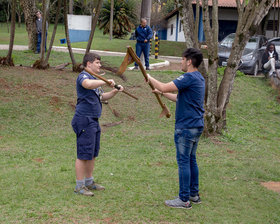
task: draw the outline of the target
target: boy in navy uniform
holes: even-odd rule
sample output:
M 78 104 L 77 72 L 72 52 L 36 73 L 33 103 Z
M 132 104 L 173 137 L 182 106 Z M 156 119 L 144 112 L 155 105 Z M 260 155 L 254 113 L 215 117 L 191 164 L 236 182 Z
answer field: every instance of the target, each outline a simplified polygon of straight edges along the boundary
M 114 89 L 109 92 L 104 93 L 101 87 L 107 84 L 103 80 L 98 80 L 84 70 L 79 75 L 76 82 L 77 94 L 77 102 L 75 114 L 72 120 L 72 126 L 77 138 L 77 157 L 75 165 L 76 173 L 76 182 L 75 193 L 87 196 L 94 196 L 92 190 L 105 190 L 103 186 L 96 184 L 93 178 L 93 173 L 95 162 L 95 158 L 99 155 L 100 141 L 100 137 L 101 131 L 98 120 L 101 116 L 102 108 L 101 99 L 105 101 L 115 96 L 119 91 L 123 91 L 123 87 L 120 85 L 120 90 Z M 101 65 L 101 57 L 98 55 L 93 53 L 89 53 L 84 56 L 83 64 L 86 68 L 94 73 L 99 73 Z M 112 88 L 115 84 L 114 80 L 109 80 Z
M 185 73 L 169 83 L 163 83 L 153 78 L 149 75 L 148 81 L 153 84 L 155 88 L 154 92 L 158 93 L 176 103 L 175 131 L 174 135 L 174 139 L 176 147 L 176 157 L 178 166 L 179 182 L 179 196 L 175 199 L 165 201 L 165 204 L 170 207 L 190 209 L 192 206 L 190 202 L 196 203 L 200 203 L 199 190 L 199 178 L 198 180 L 199 173 L 196 158 L 196 152 L 200 136 L 203 132 L 204 122 L 203 117 L 204 111 L 203 107 L 205 91 L 205 80 L 198 70 L 198 68 L 204 58 L 199 50 L 193 48 L 189 48 L 183 53 L 182 62 L 182 69 Z M 174 94 L 173 92 L 178 92 L 178 94 Z

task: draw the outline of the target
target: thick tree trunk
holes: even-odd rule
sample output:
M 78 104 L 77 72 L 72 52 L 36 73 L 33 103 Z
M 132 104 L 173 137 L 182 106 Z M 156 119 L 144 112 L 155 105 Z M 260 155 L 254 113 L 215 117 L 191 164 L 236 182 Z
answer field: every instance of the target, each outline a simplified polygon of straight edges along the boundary
M 206 96 L 207 96 L 205 103 L 205 132 L 209 135 L 213 133 L 219 132 L 220 126 L 216 121 L 219 121 L 219 117 L 217 113 L 217 84 L 218 52 L 218 4 L 217 0 L 213 0 L 212 13 L 212 28 L 210 22 L 210 18 L 208 5 L 208 1 L 202 1 L 203 17 L 204 30 L 206 41 L 208 52 L 208 73 L 207 92 Z
M 36 50 L 37 36 L 36 25 L 35 21 L 36 19 L 35 12 L 36 14 L 36 9 L 35 0 L 20 0 L 20 4 L 23 10 L 25 19 L 26 29 L 27 30 L 29 43 L 28 44 L 29 50 L 35 51 Z
M 91 46 L 95 31 L 98 20 L 98 19 L 101 9 L 103 2 L 103 0 L 98 0 L 98 3 L 97 3 L 95 15 L 92 15 L 91 31 L 87 46 L 86 51 L 87 54 L 90 50 Z

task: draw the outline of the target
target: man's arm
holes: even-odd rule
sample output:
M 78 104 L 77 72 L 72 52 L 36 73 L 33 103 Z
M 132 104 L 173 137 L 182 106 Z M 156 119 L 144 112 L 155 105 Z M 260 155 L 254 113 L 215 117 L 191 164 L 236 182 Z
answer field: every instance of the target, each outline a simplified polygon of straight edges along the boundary
M 162 92 L 157 89 L 156 89 L 151 92 L 156 93 L 157 93 L 162 96 L 163 96 L 172 101 L 175 102 L 177 101 L 177 94 L 171 93 L 164 93 Z
M 174 83 L 173 81 L 172 81 L 168 83 L 163 83 L 159 81 L 152 77 L 148 74 L 148 82 L 152 83 L 154 85 L 155 89 L 158 89 L 159 91 L 164 93 L 169 92 L 173 92 L 178 91 L 178 89 Z

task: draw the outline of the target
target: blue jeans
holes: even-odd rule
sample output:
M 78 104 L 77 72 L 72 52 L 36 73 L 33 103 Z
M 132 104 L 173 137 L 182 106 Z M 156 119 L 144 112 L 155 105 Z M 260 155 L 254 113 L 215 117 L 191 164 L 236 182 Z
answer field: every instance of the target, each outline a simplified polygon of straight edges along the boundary
M 41 32 L 37 34 L 37 44 L 36 51 L 39 52 L 40 52 L 40 48 L 42 39 L 41 35 L 42 37 L 42 33 Z M 46 51 L 46 46 L 47 36 L 47 32 L 46 32 L 45 47 L 45 53 Z
M 203 127 L 199 128 L 183 129 L 175 129 L 174 139 L 176 147 L 176 155 L 178 167 L 179 181 L 179 198 L 183 201 L 188 201 L 190 196 L 194 196 L 198 195 L 199 189 L 199 171 L 198 166 L 196 160 L 196 152 L 198 144 L 199 139 L 203 131 Z
M 145 43 L 138 43 L 137 41 L 136 46 L 136 53 L 139 58 L 140 58 L 142 52 L 143 52 L 145 60 L 145 66 L 148 67 L 149 67 L 149 56 L 150 48 L 150 44 L 149 42 Z M 135 62 L 135 66 L 138 66 L 137 62 L 136 64 Z

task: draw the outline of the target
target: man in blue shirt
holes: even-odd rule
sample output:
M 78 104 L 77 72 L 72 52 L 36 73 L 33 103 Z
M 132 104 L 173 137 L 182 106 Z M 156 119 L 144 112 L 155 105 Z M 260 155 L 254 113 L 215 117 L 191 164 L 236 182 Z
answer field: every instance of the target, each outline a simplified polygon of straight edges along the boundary
M 76 173 L 76 182 L 75 193 L 87 196 L 92 196 L 95 194 L 90 190 L 104 190 L 104 187 L 95 183 L 92 175 L 94 170 L 95 158 L 99 155 L 100 141 L 100 137 L 101 131 L 98 120 L 101 116 L 102 108 L 101 99 L 105 101 L 115 96 L 119 91 L 123 91 L 123 87 L 119 86 L 121 90 L 114 89 L 109 92 L 104 93 L 101 87 L 107 84 L 104 81 L 98 80 L 93 76 L 84 70 L 79 75 L 76 82 L 77 94 L 77 102 L 75 114 L 72 120 L 72 126 L 77 138 L 77 157 L 75 165 Z M 84 56 L 83 62 L 83 66 L 92 72 L 96 74 L 100 72 L 101 62 L 100 63 L 101 57 L 98 55 L 93 53 L 89 53 Z M 112 88 L 115 84 L 114 80 L 109 80 Z
M 136 40 L 136 53 L 139 59 L 143 51 L 145 62 L 146 70 L 150 70 L 149 65 L 149 61 L 150 43 L 150 39 L 152 39 L 153 35 L 152 29 L 147 25 L 147 20 L 143 18 L 141 20 L 141 24 L 137 27 L 135 32 Z M 134 69 L 136 70 L 138 69 L 138 65 L 136 62 L 135 65 Z
M 196 152 L 199 139 L 203 131 L 204 123 L 203 117 L 204 111 L 203 107 L 205 91 L 205 80 L 198 70 L 199 66 L 203 60 L 203 56 L 199 50 L 193 48 L 189 48 L 183 53 L 182 62 L 182 69 L 185 73 L 169 83 L 163 83 L 153 78 L 149 75 L 148 81 L 154 85 L 155 89 L 153 92 L 160 94 L 176 103 L 175 131 L 174 138 L 176 149 L 176 157 L 178 166 L 179 180 L 179 195 L 177 199 L 164 201 L 166 205 L 171 207 L 191 209 L 192 207 L 190 201 L 197 204 L 201 202 L 199 195 L 199 175 L 198 166 L 196 160 Z M 179 94 L 174 94 L 175 90 Z

